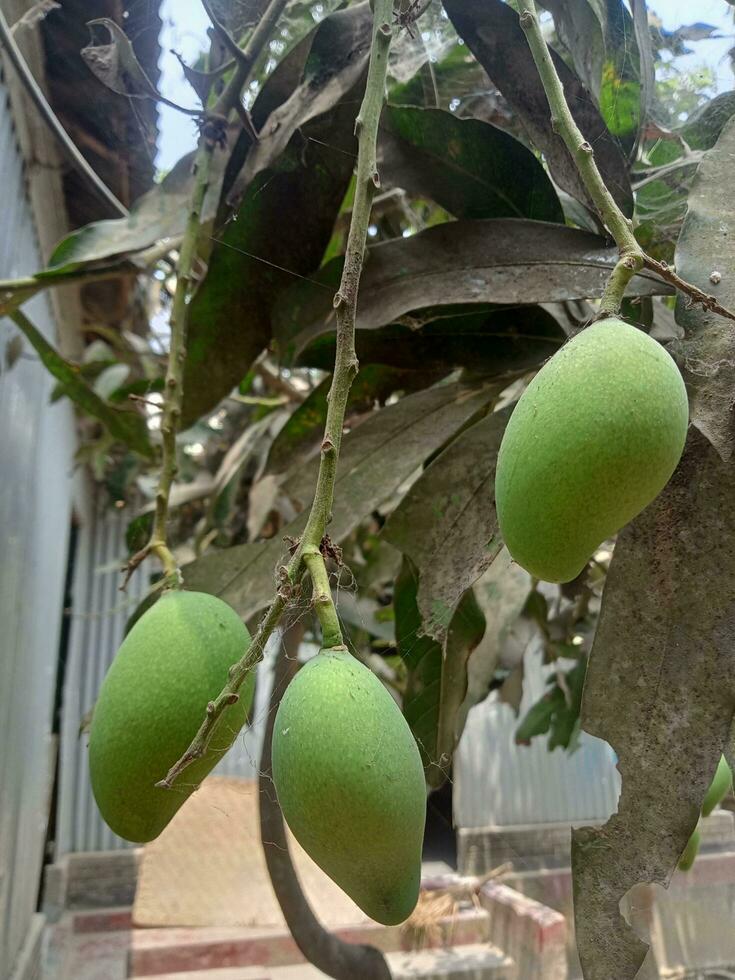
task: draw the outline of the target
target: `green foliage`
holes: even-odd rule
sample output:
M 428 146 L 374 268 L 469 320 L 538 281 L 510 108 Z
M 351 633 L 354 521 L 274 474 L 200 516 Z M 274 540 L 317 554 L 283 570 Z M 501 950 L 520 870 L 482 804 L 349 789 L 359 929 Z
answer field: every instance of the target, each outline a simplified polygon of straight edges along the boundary
M 143 417 L 132 411 L 123 411 L 110 405 L 94 390 L 90 388 L 77 368 L 62 357 L 26 317 L 18 311 L 12 315 L 12 319 L 35 350 L 45 367 L 61 384 L 66 395 L 71 398 L 80 409 L 103 424 L 111 436 L 126 444 L 145 459 L 153 459 L 154 452 L 149 440 L 148 431 Z
M 394 601 L 397 650 L 402 660 L 406 675 L 403 697 L 403 712 L 419 747 L 429 788 L 436 789 L 448 778 L 453 752 L 461 734 L 456 725 L 456 717 L 467 692 L 467 666 L 469 657 L 482 638 L 486 627 L 485 619 L 471 590 L 464 593 L 454 612 L 447 611 L 446 639 L 440 642 L 423 633 L 422 619 L 417 602 L 417 571 L 409 559 L 404 559 L 403 567 L 395 584 Z
M 543 698 L 529 709 L 516 731 L 515 739 L 517 744 L 529 744 L 534 737 L 548 734 L 548 748 L 550 752 L 559 747 L 570 750 L 577 747 L 579 735 L 579 715 L 587 664 L 586 659 L 582 659 L 573 667 L 565 671 L 561 670 L 549 678 L 550 689 Z

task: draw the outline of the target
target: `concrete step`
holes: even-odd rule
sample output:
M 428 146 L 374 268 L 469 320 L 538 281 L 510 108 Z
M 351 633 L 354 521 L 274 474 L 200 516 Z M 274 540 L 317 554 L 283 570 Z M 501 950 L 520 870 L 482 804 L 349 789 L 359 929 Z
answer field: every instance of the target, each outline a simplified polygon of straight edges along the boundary
M 515 980 L 518 974 L 512 961 L 489 944 L 468 944 L 415 952 L 392 952 L 386 956 L 392 976 L 397 980 L 491 980 Z M 279 967 L 240 967 L 171 973 L 159 975 L 156 980 L 322 980 L 326 975 L 309 964 L 302 963 Z
M 73 912 L 70 916 L 73 933 L 82 934 L 128 930 L 132 928 L 132 908 L 127 906 L 113 908 L 81 910 Z
M 225 968 L 263 966 L 271 968 L 303 964 L 303 958 L 291 935 L 281 928 L 207 928 L 134 929 L 130 935 L 130 977 L 136 978 Z M 439 947 L 451 942 L 453 946 L 481 945 L 488 939 L 489 913 L 483 909 L 467 908 L 438 921 L 428 934 L 416 937 L 402 927 L 386 927 L 367 921 L 363 925 L 333 930 L 345 941 L 355 943 L 370 943 L 386 953 L 408 952 L 417 945 Z

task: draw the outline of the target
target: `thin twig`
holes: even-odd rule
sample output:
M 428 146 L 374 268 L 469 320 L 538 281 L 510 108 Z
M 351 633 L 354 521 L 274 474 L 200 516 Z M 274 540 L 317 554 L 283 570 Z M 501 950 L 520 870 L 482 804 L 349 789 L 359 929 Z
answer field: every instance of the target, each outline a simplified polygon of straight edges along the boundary
M 238 60 L 233 74 L 211 111 L 206 113 L 193 166 L 195 181 L 187 223 L 177 263 L 177 277 L 170 321 L 171 335 L 161 423 L 162 443 L 162 457 L 152 534 L 147 546 L 131 558 L 126 569 L 125 583 L 147 555 L 154 552 L 161 562 L 167 587 L 180 588 L 183 584 L 179 568 L 167 540 L 167 527 L 170 491 L 177 472 L 177 438 L 183 402 L 183 378 L 186 355 L 186 327 L 188 297 L 194 280 L 193 276 L 202 224 L 202 213 L 207 192 L 213 156 L 218 147 L 223 147 L 229 117 L 241 101 L 243 87 L 287 0 L 273 0 Z M 228 705 L 236 694 L 237 688 L 225 695 L 221 710 Z
M 338 459 L 348 394 L 358 368 L 354 341 L 358 291 L 365 254 L 368 227 L 373 197 L 380 184 L 377 169 L 377 134 L 383 104 L 391 38 L 392 0 L 375 0 L 372 48 L 365 94 L 355 125 L 359 143 L 354 203 L 341 284 L 334 301 L 337 314 L 337 349 L 315 495 L 303 535 L 288 565 L 280 569 L 278 590 L 257 630 L 251 646 L 241 660 L 231 668 L 228 684 L 210 706 L 197 734 L 186 752 L 171 768 L 159 785 L 170 788 L 181 773 L 205 752 L 225 709 L 239 689 L 249 670 L 262 659 L 265 644 L 279 622 L 304 571 L 306 554 L 314 570 L 323 562 L 320 549 L 331 514 Z M 338 646 L 342 633 L 330 623 L 325 630 L 324 640 Z M 324 601 L 320 606 L 325 613 L 328 604 Z
M 540 26 L 535 0 L 518 0 L 520 23 L 525 33 L 549 103 L 553 129 L 560 135 L 576 165 L 585 186 L 600 216 L 616 242 L 620 253 L 620 260 L 611 275 L 601 301 L 600 316 L 609 316 L 619 312 L 625 291 L 632 278 L 645 266 L 657 272 L 696 302 L 729 319 L 735 320 L 735 314 L 723 307 L 697 287 L 687 282 L 646 254 L 635 238 L 632 222 L 624 215 L 608 189 L 596 163 L 593 148 L 579 129 L 569 108 L 563 86 Z
M 2 10 L 0 10 L 0 41 L 24 89 L 48 127 L 61 145 L 73 166 L 87 181 L 103 200 L 120 216 L 128 216 L 128 210 L 97 174 L 79 150 L 60 122 L 35 79 L 12 34 Z
M 706 293 L 697 287 L 681 278 L 667 263 L 657 260 L 646 254 L 644 258 L 645 266 L 655 272 L 662 278 L 689 296 L 692 304 L 699 304 L 704 308 L 725 318 L 735 320 L 735 314 L 720 304 L 714 296 Z

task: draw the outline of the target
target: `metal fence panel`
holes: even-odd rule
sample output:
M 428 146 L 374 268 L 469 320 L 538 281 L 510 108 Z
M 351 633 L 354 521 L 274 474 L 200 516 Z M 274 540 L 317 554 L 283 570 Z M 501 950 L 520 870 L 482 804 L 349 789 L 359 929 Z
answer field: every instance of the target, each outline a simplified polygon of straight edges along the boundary
M 614 754 L 607 743 L 582 733 L 580 748 L 571 754 L 559 748 L 549 753 L 545 737 L 536 738 L 528 746 L 516 744 L 514 738 L 519 721 L 509 706 L 491 698 L 471 710 L 455 759 L 453 796 L 455 824 L 463 828 L 501 827 L 531 824 L 604 820 L 616 810 L 620 784 Z M 524 691 L 519 718 L 544 694 L 549 668 L 542 667 L 539 647 L 531 646 L 525 655 Z

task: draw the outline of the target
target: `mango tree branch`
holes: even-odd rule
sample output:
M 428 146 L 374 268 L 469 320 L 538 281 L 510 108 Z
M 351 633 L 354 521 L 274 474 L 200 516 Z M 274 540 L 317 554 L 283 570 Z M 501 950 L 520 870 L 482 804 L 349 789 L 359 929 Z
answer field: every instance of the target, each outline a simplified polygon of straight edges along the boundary
M 606 185 L 596 163 L 593 148 L 579 129 L 569 108 L 563 86 L 540 27 L 535 0 L 518 0 L 520 23 L 525 33 L 550 106 L 552 126 L 561 137 L 574 161 L 586 188 L 599 214 L 618 246 L 620 259 L 611 276 L 601 302 L 600 315 L 618 314 L 627 287 L 633 276 L 645 266 L 657 272 L 699 303 L 727 318 L 735 320 L 735 314 L 716 303 L 714 299 L 680 278 L 667 268 L 665 277 L 661 264 L 647 255 L 635 238 L 632 222 L 623 214 Z
M 149 548 L 161 561 L 168 586 L 178 587 L 182 584 L 177 565 L 167 543 L 167 526 L 170 490 L 177 472 L 176 440 L 181 415 L 183 396 L 183 377 L 186 354 L 186 333 L 187 301 L 192 282 L 192 274 L 196 257 L 204 203 L 209 184 L 210 167 L 216 144 L 212 137 L 203 133 L 195 160 L 195 187 L 186 228 L 178 260 L 177 279 L 170 320 L 170 346 L 164 392 L 163 413 L 161 423 L 162 445 L 162 462 L 157 491 L 153 529 Z
M 359 138 L 355 196 L 341 285 L 335 299 L 337 314 L 337 350 L 316 489 L 304 534 L 289 563 L 280 570 L 278 591 L 260 624 L 250 647 L 238 663 L 231 668 L 228 684 L 211 704 L 197 734 L 186 752 L 171 768 L 159 785 L 169 787 L 190 764 L 204 754 L 225 709 L 232 702 L 249 670 L 262 659 L 265 643 L 279 622 L 294 590 L 298 589 L 305 567 L 304 554 L 318 554 L 331 514 L 335 480 L 348 394 L 358 368 L 354 339 L 358 290 L 363 266 L 372 200 L 379 183 L 376 163 L 378 126 L 385 96 L 385 87 L 392 30 L 393 0 L 375 0 L 372 46 L 365 94 L 356 122 L 356 133 Z

